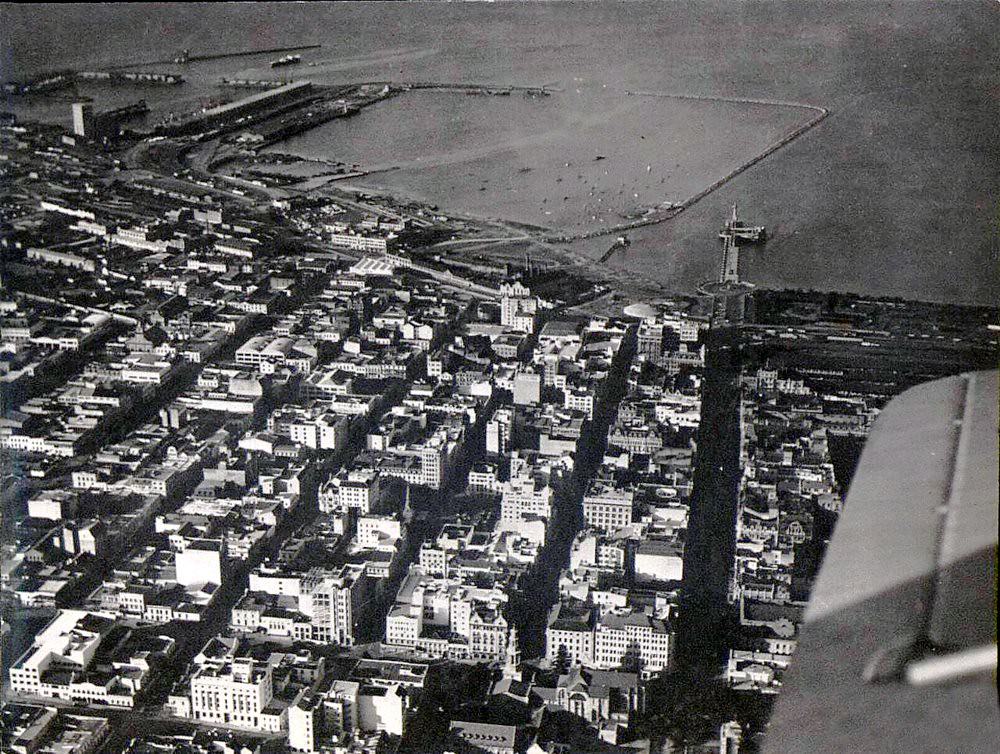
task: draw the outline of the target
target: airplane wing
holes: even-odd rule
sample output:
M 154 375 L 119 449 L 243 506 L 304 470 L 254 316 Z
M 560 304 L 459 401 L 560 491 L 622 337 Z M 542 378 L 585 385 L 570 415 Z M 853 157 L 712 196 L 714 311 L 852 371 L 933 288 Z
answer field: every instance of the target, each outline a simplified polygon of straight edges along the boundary
M 912 388 L 891 401 L 876 421 L 863 452 L 807 610 L 799 642 L 765 737 L 764 751 L 774 754 L 802 752 L 992 752 L 1000 741 L 1000 719 L 996 683 L 997 652 L 998 436 L 998 373 L 978 372 L 942 379 Z

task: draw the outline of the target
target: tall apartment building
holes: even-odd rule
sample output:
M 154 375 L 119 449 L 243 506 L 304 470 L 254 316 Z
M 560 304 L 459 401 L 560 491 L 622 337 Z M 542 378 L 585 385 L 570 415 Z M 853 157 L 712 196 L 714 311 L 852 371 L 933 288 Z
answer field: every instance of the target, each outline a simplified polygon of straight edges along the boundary
M 513 422 L 513 411 L 509 408 L 499 408 L 487 424 L 486 431 L 486 449 L 489 454 L 500 456 L 505 456 L 510 446 L 511 427 Z
M 515 405 L 534 405 L 540 403 L 541 399 L 541 389 L 542 379 L 540 374 L 530 370 L 525 370 L 517 373 L 513 382 L 513 401 Z
M 373 458 L 371 470 L 377 469 L 384 476 L 391 476 L 403 479 L 409 483 L 439 490 L 446 482 L 451 471 L 453 462 L 464 440 L 464 431 L 461 427 L 449 426 L 440 426 L 429 436 L 420 441 L 409 444 L 389 447 Z
M 183 586 L 191 586 L 210 583 L 218 585 L 222 584 L 226 550 L 223 540 L 196 539 L 187 544 L 183 550 L 176 553 L 175 557 L 176 581 Z
M 288 748 L 296 752 L 314 752 L 318 750 L 321 734 L 323 729 L 324 707 L 323 696 L 307 694 L 294 705 L 288 708 Z
M 294 443 L 313 449 L 340 451 L 346 443 L 349 435 L 351 418 L 332 411 L 293 409 L 286 408 L 272 414 L 268 422 L 268 430 L 280 436 L 286 436 Z
M 73 131 L 75 135 L 82 136 L 91 136 L 93 120 L 93 108 L 90 103 L 82 102 L 77 102 L 72 104 L 73 126 Z
M 422 477 L 420 483 L 432 489 L 440 489 L 443 484 L 447 469 L 448 459 L 448 448 L 446 442 L 427 442 L 420 449 L 420 457 Z

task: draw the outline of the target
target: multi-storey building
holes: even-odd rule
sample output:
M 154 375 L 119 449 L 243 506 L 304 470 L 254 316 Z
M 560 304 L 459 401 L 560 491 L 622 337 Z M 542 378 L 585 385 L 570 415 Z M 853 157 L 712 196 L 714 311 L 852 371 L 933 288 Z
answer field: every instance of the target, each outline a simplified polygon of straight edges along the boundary
M 324 708 L 324 698 L 318 695 L 307 694 L 288 710 L 288 748 L 296 752 L 314 752 L 318 750 L 321 734 L 323 730 Z
M 316 402 L 303 406 L 285 404 L 271 413 L 267 421 L 267 430 L 281 437 L 286 437 L 293 443 L 314 449 L 329 450 L 341 450 L 346 443 L 351 424 L 351 417 L 343 415 L 330 409 L 325 403 Z
M 633 454 L 652 454 L 663 448 L 663 440 L 656 427 L 637 419 L 616 422 L 608 429 L 608 447 L 619 448 Z
M 633 515 L 634 492 L 630 489 L 616 488 L 608 481 L 596 479 L 591 484 L 583 499 L 583 512 L 586 525 L 610 534 L 632 523 Z
M 498 408 L 487 424 L 486 431 L 486 447 L 487 453 L 498 456 L 505 456 L 510 446 L 511 426 L 513 422 L 513 411 L 509 408 Z
M 593 663 L 594 655 L 594 628 L 596 609 L 575 601 L 562 601 L 555 604 L 549 613 L 546 634 L 546 660 L 551 663 L 564 661 L 572 665 L 588 665 Z
M 248 657 L 238 657 L 219 663 L 206 663 L 196 670 L 190 682 L 191 717 L 200 721 L 253 729 L 260 729 L 262 713 L 273 697 L 272 670 L 270 665 Z
M 480 602 L 473 605 L 469 619 L 469 657 L 473 659 L 490 661 L 500 659 L 505 653 L 508 640 L 508 624 L 502 613 L 499 603 L 484 603 Z
M 595 403 L 595 392 L 590 386 L 572 387 L 567 386 L 564 390 L 563 394 L 564 398 L 564 408 L 583 412 L 589 420 L 593 419 L 593 414 Z
M 377 547 L 384 542 L 401 540 L 405 538 L 406 530 L 405 526 L 396 515 L 382 515 L 366 514 L 359 517 L 357 523 L 356 543 L 358 547 L 368 549 Z
M 28 695 L 105 704 L 118 707 L 134 707 L 137 694 L 142 692 L 153 661 L 171 652 L 175 641 L 166 637 L 148 637 L 144 640 L 127 641 L 128 635 L 119 635 L 113 643 L 104 641 L 115 628 L 114 615 L 76 610 L 60 610 L 53 619 L 35 638 L 32 646 L 11 664 L 8 672 L 11 688 L 14 692 Z
M 324 483 L 319 490 L 319 508 L 321 512 L 329 513 L 342 508 L 355 509 L 362 515 L 367 514 L 375 508 L 379 497 L 380 481 L 379 472 L 372 470 L 350 470 L 342 469 Z
M 430 576 L 420 566 L 412 566 L 397 595 L 395 604 L 386 617 L 386 645 L 405 647 L 430 655 L 487 660 L 501 660 L 506 650 L 509 626 L 501 611 L 508 597 L 501 589 L 480 587 L 450 579 Z
M 383 236 L 372 236 L 350 233 L 334 232 L 329 239 L 334 246 L 356 250 L 380 253 L 384 254 L 395 248 L 398 238 L 393 232 Z
M 605 534 L 596 533 L 592 530 L 582 530 L 576 537 L 571 548 L 570 557 L 570 572 L 580 569 L 594 568 L 603 569 L 611 572 L 624 574 L 629 552 L 629 539 L 613 537 Z
M 276 568 L 262 567 L 250 574 L 249 593 L 291 598 L 295 609 L 305 617 L 311 628 L 309 636 L 298 636 L 316 641 L 351 646 L 355 640 L 357 626 L 365 614 L 365 606 L 370 596 L 371 585 L 363 564 L 346 564 L 337 571 L 316 567 L 303 574 L 285 573 Z M 266 626 L 265 615 L 269 606 L 267 600 L 260 600 L 253 607 L 239 604 L 233 612 L 232 621 L 235 628 L 252 632 Z M 296 631 L 293 624 L 288 630 Z
M 539 301 L 537 297 L 532 296 L 529 289 L 520 283 L 515 281 L 514 283 L 504 284 L 500 286 L 501 300 L 501 324 L 512 329 L 529 333 L 534 332 L 536 314 L 539 308 Z
M 551 509 L 553 497 L 553 489 L 547 482 L 529 475 L 523 475 L 511 479 L 505 483 L 502 492 L 500 517 L 501 525 L 516 525 L 528 517 L 536 517 L 548 520 L 551 516 Z
M 318 353 L 316 346 L 305 339 L 295 339 L 287 337 L 271 337 L 264 335 L 251 338 L 236 350 L 235 359 L 238 364 L 256 366 L 262 374 L 270 374 L 279 366 L 286 366 L 298 372 L 309 373 L 317 361 Z
M 594 662 L 596 667 L 608 669 L 622 667 L 641 670 L 645 673 L 657 672 L 668 668 L 671 662 L 675 635 L 666 621 L 652 616 L 641 610 L 630 610 L 626 612 L 608 612 L 601 615 L 594 628 Z

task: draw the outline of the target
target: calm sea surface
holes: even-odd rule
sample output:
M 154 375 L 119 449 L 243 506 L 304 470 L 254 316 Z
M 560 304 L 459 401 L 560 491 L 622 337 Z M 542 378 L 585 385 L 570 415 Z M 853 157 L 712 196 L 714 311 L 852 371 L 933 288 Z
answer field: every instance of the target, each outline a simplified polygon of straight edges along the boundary
M 727 103 L 702 103 L 629 96 L 631 90 L 797 101 L 828 107 L 832 114 L 816 128 L 668 223 L 631 232 L 632 247 L 611 262 L 652 274 L 682 292 L 715 273 L 717 255 L 716 232 L 731 202 L 738 200 L 747 219 L 767 225 L 771 238 L 765 250 L 744 256 L 744 276 L 760 285 L 841 290 L 935 300 L 995 304 L 1000 296 L 998 209 L 1000 172 L 1000 5 L 989 3 L 918 3 L 709 3 L 334 5 L 284 4 L 0 7 L 0 74 L 7 80 L 61 67 L 91 67 L 171 58 L 184 48 L 199 52 L 320 43 L 297 68 L 272 71 L 268 55 L 189 64 L 182 71 L 189 83 L 174 90 L 147 88 L 115 93 L 97 85 L 83 90 L 106 108 L 144 97 L 158 114 L 192 109 L 225 95 L 216 86 L 221 76 L 293 77 L 328 83 L 372 80 L 474 82 L 557 86 L 562 92 L 543 99 L 473 97 L 448 93 L 415 92 L 380 105 L 353 119 L 329 124 L 282 144 L 278 150 L 395 169 L 369 176 L 365 183 L 424 198 L 445 208 L 573 230 L 600 227 L 665 201 L 680 201 L 809 118 L 808 110 Z M 35 100 L 3 104 L 25 116 L 68 123 L 69 101 Z M 599 256 L 609 241 L 578 242 L 579 249 Z

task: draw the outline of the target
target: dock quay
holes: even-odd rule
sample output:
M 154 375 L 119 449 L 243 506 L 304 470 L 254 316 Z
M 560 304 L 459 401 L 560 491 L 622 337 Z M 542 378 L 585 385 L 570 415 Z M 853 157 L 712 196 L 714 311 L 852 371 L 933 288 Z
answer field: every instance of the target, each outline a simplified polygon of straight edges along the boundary
M 334 105 L 328 104 L 305 114 L 294 114 L 287 116 L 275 124 L 254 129 L 253 132 L 259 135 L 260 142 L 256 145 L 257 149 L 262 149 L 337 118 L 350 117 L 360 112 L 360 107 L 353 105 Z
M 150 109 L 145 99 L 143 99 L 125 106 L 101 113 L 100 117 L 106 119 L 121 120 L 148 113 Z
M 276 88 L 290 84 L 292 80 L 254 79 L 237 79 L 223 78 L 220 83 L 221 86 L 233 88 L 243 88 L 267 90 Z
M 75 74 L 77 78 L 84 80 L 117 83 L 128 82 L 140 84 L 163 85 L 178 85 L 184 83 L 184 77 L 177 73 L 134 71 L 80 71 Z
M 52 71 L 23 82 L 12 81 L 4 82 L 1 87 L 4 94 L 18 95 L 42 94 L 67 88 L 75 84 L 75 74 L 73 70 Z
M 180 135 L 211 129 L 232 128 L 239 118 L 259 118 L 263 116 L 270 117 L 300 106 L 308 99 L 317 97 L 310 82 L 302 81 L 266 90 L 240 99 L 199 112 L 173 122 L 162 123 L 154 129 L 155 135 Z
M 4 93 L 14 95 L 44 94 L 72 87 L 79 81 L 106 83 L 130 83 L 144 85 L 178 85 L 184 83 L 184 77 L 175 73 L 107 70 L 62 70 L 44 74 L 23 82 L 12 81 L 3 83 L 0 87 Z

